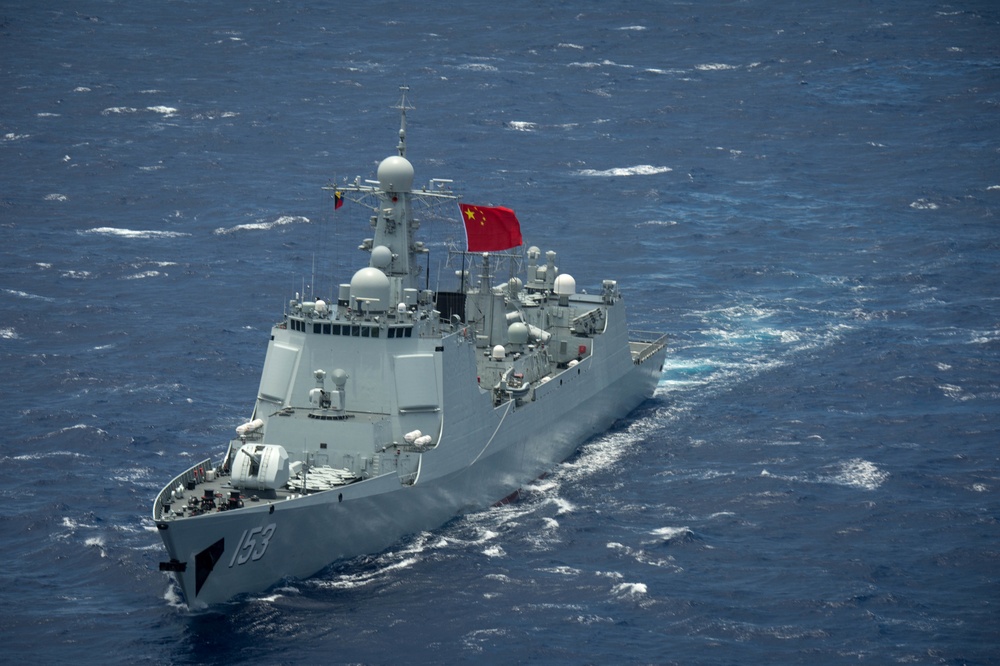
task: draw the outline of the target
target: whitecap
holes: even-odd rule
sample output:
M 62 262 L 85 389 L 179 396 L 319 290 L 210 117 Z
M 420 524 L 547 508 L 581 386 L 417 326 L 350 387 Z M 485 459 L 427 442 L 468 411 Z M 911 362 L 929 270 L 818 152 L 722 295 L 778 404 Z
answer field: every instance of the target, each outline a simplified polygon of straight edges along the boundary
M 910 207 L 917 210 L 937 210 L 939 207 L 939 205 L 935 203 L 922 198 L 910 203 Z
M 1000 190 L 1000 185 L 994 185 L 987 187 L 987 191 L 998 190 Z
M 309 223 L 310 221 L 307 217 L 301 216 L 281 216 L 275 220 L 268 222 L 259 222 L 243 224 L 228 228 L 217 228 L 213 233 L 217 235 L 223 235 L 243 231 L 267 231 L 280 226 L 299 223 Z
M 38 112 L 35 117 L 59 117 L 62 115 L 60 114 L 50 112 Z
M 569 501 L 559 497 L 552 497 L 549 501 L 557 506 L 557 515 L 561 516 L 575 511 L 577 507 Z
M 571 43 L 559 43 L 556 48 L 566 48 L 579 50 L 583 50 L 584 48 L 583 46 Z
M 837 484 L 867 490 L 875 490 L 888 478 L 889 474 L 879 469 L 874 463 L 858 458 L 854 458 L 838 464 L 839 469 L 834 475 L 825 479 Z
M 458 66 L 458 69 L 476 72 L 495 72 L 499 71 L 495 66 L 483 63 L 468 63 Z
M 135 274 L 126 276 L 121 279 L 130 280 L 144 279 L 152 277 L 157 277 L 166 274 L 159 271 L 151 270 Z
M 739 69 L 741 66 L 732 65 L 721 63 L 707 63 L 703 64 L 695 65 L 695 69 L 702 71 L 722 71 Z
M 943 384 L 936 387 L 940 390 L 948 397 L 954 400 L 963 401 L 974 399 L 975 395 L 966 392 L 959 386 L 948 384 Z
M 101 111 L 102 115 L 119 114 L 125 114 L 136 113 L 139 109 L 132 107 L 110 107 Z
M 637 25 L 633 25 L 631 26 L 624 26 L 617 28 L 617 30 L 624 31 L 643 31 L 647 30 L 647 26 Z
M 46 201 L 58 201 L 62 202 L 68 200 L 68 197 L 62 194 L 56 193 L 52 193 L 45 196 L 44 199 Z
M 178 237 L 189 236 L 189 233 L 148 230 L 136 230 L 108 227 L 100 227 L 87 230 L 81 233 L 95 234 L 145 239 L 154 238 L 174 238 Z
M 79 86 L 75 88 L 74 87 L 73 92 L 90 92 L 91 88 L 83 86 Z
M 53 451 L 55 452 L 39 453 L 23 454 L 11 457 L 10 460 L 25 461 L 35 461 L 49 458 L 62 457 L 84 458 L 87 457 L 83 454 L 75 452 L 61 451 Z
M 367 569 L 355 574 L 346 574 L 338 576 L 336 580 L 325 580 L 313 579 L 307 582 L 310 585 L 323 589 L 351 589 L 365 586 L 392 572 L 409 568 L 421 560 L 417 557 L 409 557 L 386 565 L 374 570 Z
M 483 554 L 490 558 L 497 557 L 505 557 L 506 554 L 502 547 L 495 545 L 484 549 Z
M 507 123 L 508 127 L 516 131 L 534 131 L 537 127 L 536 123 L 525 121 L 511 121 Z
M 0 339 L 10 339 L 8 340 L 18 339 L 19 337 L 16 331 L 12 328 L 6 327 L 8 328 L 0 328 Z
M 4 141 L 14 141 L 24 139 L 29 137 L 31 135 L 25 134 L 8 133 L 4 135 Z
M 693 535 L 692 529 L 686 527 L 665 527 L 656 529 L 650 532 L 651 535 L 657 537 L 657 539 L 663 542 L 669 542 L 675 539 L 684 539 Z
M 22 298 L 25 298 L 31 300 L 38 300 L 46 302 L 56 302 L 56 299 L 49 297 L 42 296 L 18 290 L 4 289 L 3 291 L 8 294 Z
M 91 537 L 86 539 L 84 543 L 86 547 L 95 547 L 99 549 L 102 558 L 107 557 L 107 554 L 104 548 L 105 544 L 105 541 L 103 537 L 98 536 L 96 537 Z
M 161 106 L 154 106 L 146 107 L 146 110 L 151 111 L 162 114 L 165 117 L 173 117 L 177 112 L 176 108 L 164 106 L 160 105 Z
M 615 177 L 642 175 L 653 175 L 672 171 L 672 168 L 664 166 L 642 165 L 614 168 L 603 170 L 586 169 L 578 171 L 578 175 L 590 176 Z
M 613 588 L 614 594 L 620 597 L 629 597 L 633 598 L 643 596 L 647 594 L 647 586 L 643 583 L 620 583 Z

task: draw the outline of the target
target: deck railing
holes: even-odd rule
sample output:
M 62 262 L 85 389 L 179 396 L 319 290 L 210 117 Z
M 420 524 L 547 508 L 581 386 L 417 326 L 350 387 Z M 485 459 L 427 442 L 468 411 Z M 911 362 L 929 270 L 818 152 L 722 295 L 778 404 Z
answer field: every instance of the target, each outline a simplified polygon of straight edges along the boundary
M 667 343 L 668 335 L 651 332 L 637 331 L 630 331 L 630 345 L 633 355 L 633 361 L 636 365 L 641 364 L 661 350 Z

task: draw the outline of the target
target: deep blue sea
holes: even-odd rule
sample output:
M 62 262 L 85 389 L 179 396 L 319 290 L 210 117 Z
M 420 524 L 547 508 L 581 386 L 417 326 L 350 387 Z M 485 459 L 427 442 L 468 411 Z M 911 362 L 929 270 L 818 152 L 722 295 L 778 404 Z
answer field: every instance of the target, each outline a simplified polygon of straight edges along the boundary
M 1000 6 L 993 0 L 793 0 L 424 2 L 7 0 L 0 8 L 0 402 L 7 408 L 0 449 L 0 655 L 17 664 L 453 664 L 1000 664 Z M 528 489 L 520 502 L 467 515 L 379 554 L 336 564 L 320 575 L 201 613 L 188 612 L 158 564 L 165 556 L 150 513 L 157 490 L 195 459 L 217 456 L 252 408 L 270 329 L 297 290 L 345 281 L 367 258 L 356 246 L 370 232 L 363 208 L 333 209 L 326 183 L 373 177 L 377 162 L 396 151 L 399 85 L 409 85 L 408 152 L 419 182 L 449 177 L 467 202 L 515 208 L 528 244 L 559 251 L 559 266 L 585 288 L 618 279 L 635 328 L 672 335 L 665 371 L 654 398 Z M 456 208 L 429 210 L 421 230 L 431 250 L 431 281 L 444 287 L 446 243 L 461 234 Z

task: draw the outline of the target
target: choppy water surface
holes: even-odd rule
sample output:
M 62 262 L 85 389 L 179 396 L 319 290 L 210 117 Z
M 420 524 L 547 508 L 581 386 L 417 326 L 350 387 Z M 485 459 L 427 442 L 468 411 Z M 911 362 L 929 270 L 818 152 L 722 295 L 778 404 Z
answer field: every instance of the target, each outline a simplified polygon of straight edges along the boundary
M 997 213 L 1000 202 L 1000 12 L 990 3 L 600 2 L 431 5 L 274 3 L 262 5 L 91 2 L 10 5 L 0 15 L 0 229 L 0 348 L 9 421 L 0 443 L 3 552 L 0 629 L 7 655 L 48 663 L 456 663 L 992 663 L 998 660 L 1000 322 Z M 397 86 L 410 85 L 408 155 L 421 179 L 452 178 L 467 200 L 517 209 L 528 243 L 559 251 L 559 264 L 584 287 L 619 279 L 636 329 L 668 332 L 674 341 L 656 397 L 524 492 L 521 502 L 475 513 L 368 557 L 335 564 L 320 576 L 199 614 L 186 612 L 157 564 L 164 555 L 149 514 L 155 492 L 194 457 L 215 456 L 251 408 L 270 325 L 304 283 L 337 284 L 362 263 L 355 247 L 368 228 L 364 211 L 333 211 L 322 185 L 367 176 L 395 147 Z M 438 276 L 447 241 L 460 233 L 454 210 L 428 211 L 423 230 Z

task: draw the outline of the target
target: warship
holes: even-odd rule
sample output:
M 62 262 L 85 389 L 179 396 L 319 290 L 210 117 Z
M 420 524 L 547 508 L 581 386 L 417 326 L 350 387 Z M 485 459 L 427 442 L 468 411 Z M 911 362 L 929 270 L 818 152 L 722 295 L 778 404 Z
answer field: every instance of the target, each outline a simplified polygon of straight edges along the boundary
M 577 289 L 574 278 L 556 267 L 556 253 L 523 246 L 517 217 L 509 208 L 460 204 L 449 180 L 436 179 L 417 189 L 406 148 L 406 87 L 401 98 L 398 153 L 379 162 L 376 179 L 326 186 L 337 209 L 347 200 L 370 209 L 373 234 L 360 244 L 367 263 L 325 298 L 297 293 L 271 331 L 253 411 L 237 428 L 219 461 L 201 460 L 172 479 L 154 499 L 152 516 L 169 558 L 158 567 L 173 577 L 188 608 L 203 608 L 245 593 L 262 592 L 287 579 L 307 579 L 338 560 L 381 552 L 408 535 L 439 528 L 455 516 L 515 498 L 519 489 L 573 454 L 583 441 L 604 431 L 651 396 L 663 368 L 666 336 L 628 332 L 624 296 L 615 280 L 605 279 L 591 293 Z M 458 203 L 467 242 L 452 251 L 463 260 L 454 291 L 431 291 L 427 284 L 429 249 L 415 237 L 420 225 L 413 212 L 417 203 Z

